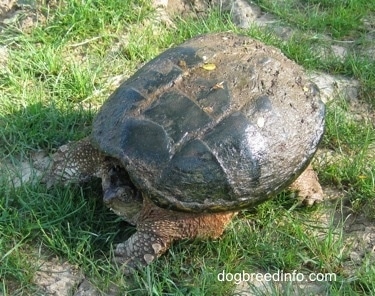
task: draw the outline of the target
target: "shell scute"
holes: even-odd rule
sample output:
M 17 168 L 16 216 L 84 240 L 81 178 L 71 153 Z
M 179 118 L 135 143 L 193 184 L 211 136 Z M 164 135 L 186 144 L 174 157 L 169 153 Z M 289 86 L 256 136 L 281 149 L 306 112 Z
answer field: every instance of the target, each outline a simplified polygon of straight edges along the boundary
M 203 110 L 184 94 L 173 91 L 162 93 L 159 99 L 152 104 L 143 114 L 147 118 L 162 125 L 172 139 L 176 143 L 182 139 L 185 134 L 199 130 L 200 128 L 209 124 L 212 120 Z
M 325 108 L 319 97 L 319 91 L 307 78 L 302 68 L 287 58 L 278 50 L 247 37 L 229 33 L 219 33 L 196 37 L 174 48 L 169 49 L 145 65 L 119 87 L 104 104 L 94 121 L 92 136 L 93 143 L 106 154 L 120 160 L 135 186 L 160 206 L 184 211 L 209 212 L 241 209 L 261 202 L 292 183 L 306 167 L 312 158 L 323 135 Z

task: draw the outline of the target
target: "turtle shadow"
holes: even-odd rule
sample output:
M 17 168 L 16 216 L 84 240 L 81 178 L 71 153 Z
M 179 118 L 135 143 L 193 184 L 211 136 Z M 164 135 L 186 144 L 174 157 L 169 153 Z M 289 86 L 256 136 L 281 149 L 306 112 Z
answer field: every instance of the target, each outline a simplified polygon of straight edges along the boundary
M 51 103 L 45 104 L 40 102 L 29 105 L 11 113 L 0 116 L 1 135 L 0 140 L 0 153 L 3 159 L 9 157 L 24 157 L 38 151 L 44 150 L 47 153 L 52 153 L 60 146 L 70 141 L 77 140 L 87 135 L 91 130 L 91 125 L 94 114 L 93 108 L 76 105 L 69 103 Z
M 36 184 L 47 170 L 49 164 L 48 156 L 52 154 L 62 145 L 68 142 L 77 140 L 90 133 L 93 114 L 92 108 L 85 108 L 64 102 L 58 103 L 52 103 L 37 102 L 20 108 L 15 105 L 15 112 L 0 114 L 0 171 L 5 187 L 10 188 L 12 187 L 17 188 L 29 183 Z M 8 102 L 5 104 L 12 104 Z
M 0 115 L 0 179 L 4 192 L 4 201 L 7 201 L 8 209 L 23 211 L 26 205 L 28 212 L 34 213 L 36 219 L 42 220 L 47 218 L 56 222 L 46 223 L 48 230 L 52 227 L 60 228 L 62 224 L 68 223 L 73 227 L 79 227 L 83 230 L 92 233 L 92 249 L 99 254 L 111 249 L 111 243 L 123 241 L 133 233 L 133 228 L 108 209 L 103 203 L 101 183 L 101 179 L 93 179 L 86 183 L 65 185 L 59 184 L 49 187 L 43 181 L 43 176 L 47 174 L 51 161 L 50 156 L 63 144 L 81 139 L 90 133 L 94 109 L 71 104 L 45 104 L 38 102 L 20 109 L 12 113 Z M 43 225 L 35 233 L 35 237 L 43 237 Z M 68 199 L 72 200 L 71 205 Z M 79 226 L 80 222 L 83 226 Z

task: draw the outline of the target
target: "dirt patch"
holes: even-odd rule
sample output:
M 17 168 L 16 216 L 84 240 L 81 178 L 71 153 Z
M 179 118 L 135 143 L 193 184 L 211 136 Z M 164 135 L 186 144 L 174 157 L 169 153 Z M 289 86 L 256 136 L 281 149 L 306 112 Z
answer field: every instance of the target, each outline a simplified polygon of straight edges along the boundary
M 14 26 L 22 31 L 27 32 L 32 28 L 38 23 L 42 23 L 46 21 L 46 17 L 41 13 L 40 6 L 41 5 L 40 1 L 6 0 L 0 0 L 0 33 L 4 27 L 9 26 Z
M 61 296 L 65 296 L 72 295 L 72 293 L 79 285 L 83 281 L 84 277 L 77 267 L 75 267 L 70 264 L 66 262 L 61 262 L 55 258 L 47 261 L 43 260 L 40 260 L 36 263 L 40 266 L 34 277 L 34 281 L 43 291 L 49 295 Z
M 375 220 L 370 220 L 363 214 L 358 214 L 352 213 L 351 208 L 344 208 L 345 221 L 344 226 L 345 244 L 347 249 L 349 253 L 349 260 L 345 263 L 344 268 L 345 272 L 349 277 L 355 274 L 358 267 L 359 267 L 365 263 L 365 261 L 370 261 L 373 265 L 375 262 Z
M 366 259 L 375 262 L 375 223 L 363 214 L 359 215 L 352 212 L 350 208 L 344 208 L 342 212 L 329 212 L 319 215 L 316 223 L 328 227 L 332 221 L 342 224 L 344 234 L 345 250 L 349 255 L 344 266 L 344 274 L 353 275 L 357 269 Z M 38 261 L 39 269 L 35 276 L 34 281 L 47 295 L 100 295 L 93 286 L 76 267 L 66 262 L 62 262 L 55 258 L 50 260 Z M 338 77 L 320 73 L 314 73 L 312 78 L 319 87 L 326 102 L 337 96 L 344 96 L 351 104 L 353 113 L 359 121 L 369 117 L 374 124 L 375 120 L 374 112 L 369 112 L 369 107 L 358 101 L 359 85 L 357 81 L 343 77 Z M 43 15 L 39 13 L 36 6 L 23 6 L 20 1 L 10 0 L 0 0 L 0 33 L 3 26 L 18 25 L 24 30 L 33 27 L 36 22 L 43 21 Z M 33 155 L 31 161 L 8 163 L 1 164 L 0 169 L 6 171 L 11 185 L 17 187 L 24 183 L 40 179 L 42 172 L 48 165 L 48 161 L 43 154 Z M 169 15 L 178 14 L 184 16 L 196 13 L 205 13 L 211 4 L 207 1 L 159 0 L 154 3 Z M 260 26 L 270 26 L 277 22 L 276 18 L 267 14 L 263 14 L 259 8 L 252 6 L 244 6 L 248 1 L 238 1 L 237 6 L 241 8 L 235 21 L 241 28 L 254 23 Z M 313 283 L 310 283 L 295 287 L 296 295 L 305 295 L 308 290 L 310 294 L 319 295 L 324 287 Z M 281 285 L 274 287 L 267 283 L 258 282 L 254 284 L 259 291 L 282 291 L 286 288 Z M 344 193 L 333 188 L 324 188 L 325 195 L 330 199 L 339 199 L 344 197 Z M 240 295 L 252 295 L 253 288 L 248 283 L 242 283 L 236 287 L 236 292 Z M 274 29 L 283 38 L 290 36 L 292 29 L 280 26 Z M 0 48 L 0 65 L 6 61 L 7 52 L 5 48 Z M 344 47 L 335 47 L 334 50 L 340 55 L 345 56 L 347 51 Z M 370 30 L 374 28 L 374 20 L 364 20 Z M 369 48 L 366 52 L 370 54 L 375 49 Z M 41 169 L 35 169 L 36 162 Z M 118 79 L 123 81 L 123 76 Z
M 168 13 L 174 15 L 178 14 L 184 16 L 188 15 L 192 13 L 202 13 L 207 11 L 209 7 L 209 5 L 208 1 L 196 0 L 169 0 L 165 6 Z M 157 3 L 158 0 L 156 0 Z
M 292 295 L 296 296 L 313 295 L 326 295 L 325 287 L 320 283 L 311 282 L 297 283 L 284 282 L 264 281 L 265 280 L 260 281 L 254 280 L 255 281 L 244 282 L 240 282 L 235 288 L 233 295 L 240 296 L 268 295 Z M 256 271 L 253 273 L 265 274 L 264 272 L 260 271 Z M 306 277 L 309 275 L 303 275 Z
M 0 162 L 0 171 L 1 175 L 5 177 L 10 187 L 17 188 L 21 186 L 26 183 L 35 183 L 39 182 L 50 164 L 50 159 L 45 152 L 41 151 L 40 152 L 36 152 L 31 155 L 29 160 L 19 160 L 13 159 L 5 161 Z
M 275 16 L 269 13 L 262 11 L 258 6 L 247 0 L 157 0 L 153 0 L 154 5 L 164 10 L 164 20 L 167 19 L 169 24 L 173 24 L 172 17 L 176 15 L 184 17 L 188 16 L 201 15 L 211 8 L 215 8 L 221 11 L 229 12 L 232 20 L 235 25 L 241 28 L 248 28 L 254 26 L 265 28 L 283 40 L 287 40 L 291 38 L 297 30 L 284 24 Z M 356 42 L 352 40 L 346 41 L 341 41 L 333 40 L 330 36 L 322 34 L 318 37 L 325 40 L 331 45 L 327 47 L 321 47 L 317 45 L 316 51 L 321 57 L 336 58 L 339 60 L 345 59 L 348 55 L 354 51 L 365 57 L 373 58 L 375 56 L 374 43 L 375 36 L 374 29 L 375 18 L 369 17 L 362 20 L 364 29 L 366 30 L 365 39 L 360 42 Z M 300 6 L 302 7 L 306 4 L 301 1 Z
M 316 222 L 323 228 L 328 228 L 337 227 L 338 236 L 341 229 L 342 229 L 343 248 L 341 251 L 347 259 L 343 263 L 342 270 L 342 274 L 348 277 L 354 276 L 358 268 L 368 262 L 375 263 L 375 221 L 369 217 L 366 213 L 354 213 L 351 207 L 345 206 L 345 195 L 340 191 L 333 188 L 327 188 L 326 191 L 332 199 L 338 198 L 337 208 L 328 207 L 320 212 L 316 214 Z
M 363 213 L 357 214 L 353 212 L 351 208 L 344 205 L 344 201 L 345 197 L 342 191 L 332 187 L 326 187 L 324 190 L 327 200 L 325 206 L 313 214 L 311 225 L 311 236 L 321 240 L 325 240 L 327 235 L 327 229 L 335 229 L 331 234 L 332 240 L 338 242 L 342 241 L 342 247 L 338 256 L 344 256 L 344 261 L 340 272 L 341 276 L 349 278 L 355 278 L 357 271 L 361 266 L 375 263 L 375 221 L 366 217 Z M 330 283 L 323 281 L 319 282 L 305 281 L 307 282 L 289 281 L 275 281 L 255 280 L 255 278 L 249 281 L 244 281 L 239 283 L 235 286 L 234 295 L 240 296 L 285 294 L 292 295 L 326 295 L 329 290 Z M 251 272 L 264 275 L 267 271 L 257 270 Z M 309 274 L 303 273 L 304 279 L 308 279 Z
M 3 21 L 7 14 L 12 10 L 14 6 L 16 1 L 14 0 L 0 0 L 0 21 Z

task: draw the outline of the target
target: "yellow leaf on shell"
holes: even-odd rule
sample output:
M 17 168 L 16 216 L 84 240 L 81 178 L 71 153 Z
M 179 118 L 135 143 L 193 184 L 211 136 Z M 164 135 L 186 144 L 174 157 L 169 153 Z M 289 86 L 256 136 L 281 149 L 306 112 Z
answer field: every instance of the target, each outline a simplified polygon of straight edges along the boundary
M 212 63 L 207 63 L 202 66 L 202 67 L 204 70 L 211 71 L 216 69 L 216 65 Z

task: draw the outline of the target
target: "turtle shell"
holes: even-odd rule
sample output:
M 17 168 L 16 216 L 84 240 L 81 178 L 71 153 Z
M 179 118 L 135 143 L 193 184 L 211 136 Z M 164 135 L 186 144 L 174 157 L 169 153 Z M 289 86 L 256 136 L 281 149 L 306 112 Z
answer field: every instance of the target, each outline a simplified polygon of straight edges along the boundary
M 200 36 L 167 50 L 142 67 L 116 90 L 103 105 L 93 123 L 92 142 L 104 153 L 121 161 L 135 186 L 161 207 L 184 211 L 212 212 L 242 209 L 260 203 L 292 183 L 309 163 L 316 150 L 323 133 L 325 108 L 321 101 L 317 87 L 308 80 L 301 67 L 285 57 L 279 50 L 247 37 L 229 33 L 219 33 Z

